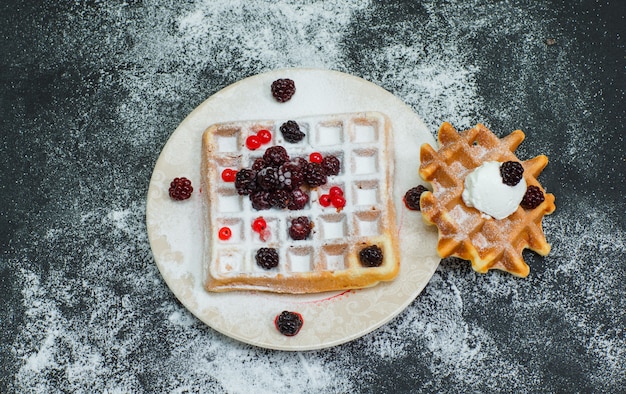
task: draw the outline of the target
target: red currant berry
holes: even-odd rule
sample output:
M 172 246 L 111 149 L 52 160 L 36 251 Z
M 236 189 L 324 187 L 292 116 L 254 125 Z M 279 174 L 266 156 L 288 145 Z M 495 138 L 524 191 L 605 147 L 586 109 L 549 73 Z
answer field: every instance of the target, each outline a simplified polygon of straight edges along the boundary
M 331 196 L 327 194 L 324 194 L 319 197 L 319 202 L 321 206 L 326 207 L 330 206 L 331 202 Z
M 267 228 L 267 224 L 263 217 L 258 217 L 253 221 L 252 225 L 252 229 L 256 232 L 261 233 Z
M 218 233 L 219 239 L 224 241 L 230 239 L 232 235 L 232 232 L 230 228 L 226 227 L 221 227 L 223 228 L 220 228 Z
M 272 135 L 270 131 L 265 129 L 264 129 L 257 131 L 257 137 L 262 144 L 266 144 L 270 142 L 272 138 Z
M 337 195 L 331 197 L 331 202 L 334 207 L 338 209 L 345 207 L 346 203 L 345 197 Z
M 340 187 L 336 186 L 332 186 L 329 191 L 329 194 L 331 197 L 336 196 L 343 196 L 344 194 L 343 190 Z
M 309 158 L 310 162 L 315 163 L 320 163 L 323 161 L 323 157 L 321 153 L 317 152 L 312 152 L 314 153 L 311 153 Z
M 232 169 L 227 169 L 224 169 L 221 175 L 223 181 L 228 182 L 234 182 L 236 178 L 237 171 Z
M 252 135 L 246 138 L 246 145 L 250 150 L 254 150 L 258 149 L 261 145 L 261 141 L 260 140 L 257 136 Z

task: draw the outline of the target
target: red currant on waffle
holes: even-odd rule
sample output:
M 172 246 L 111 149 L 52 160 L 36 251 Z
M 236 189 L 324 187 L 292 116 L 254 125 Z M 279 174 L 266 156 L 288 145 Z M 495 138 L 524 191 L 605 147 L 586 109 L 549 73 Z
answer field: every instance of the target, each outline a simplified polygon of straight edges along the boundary
M 223 170 L 221 176 L 223 181 L 226 182 L 234 182 L 236 178 L 237 171 L 232 169 L 231 169 L 228 168 Z
M 270 131 L 266 129 L 262 129 L 257 132 L 257 137 L 262 144 L 266 144 L 270 142 L 271 142 L 272 136 L 272 135 Z
M 339 195 L 336 195 L 331 197 L 331 202 L 333 206 L 339 210 L 341 210 L 346 204 L 346 200 L 343 196 Z
M 331 197 L 336 196 L 343 196 L 344 194 L 343 190 L 340 187 L 336 186 L 332 186 L 329 191 L 329 194 Z
M 327 194 L 324 194 L 319 197 L 319 202 L 321 206 L 326 207 L 330 206 L 331 204 L 331 196 Z
M 309 157 L 309 161 L 313 163 L 318 163 L 318 164 L 322 163 L 323 159 L 323 157 L 321 153 L 317 152 L 312 152 Z
M 252 229 L 256 232 L 260 233 L 266 229 L 267 228 L 267 224 L 264 218 L 262 217 L 258 217 L 253 221 L 252 225 Z
M 253 135 L 250 136 L 246 138 L 246 146 L 251 150 L 255 150 L 259 148 L 262 145 L 260 140 L 257 136 Z

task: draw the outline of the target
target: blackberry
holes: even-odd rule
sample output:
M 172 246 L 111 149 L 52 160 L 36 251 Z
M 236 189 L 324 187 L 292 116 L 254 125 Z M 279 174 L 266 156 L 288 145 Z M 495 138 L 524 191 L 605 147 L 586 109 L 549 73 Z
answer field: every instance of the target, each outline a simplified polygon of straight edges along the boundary
M 308 162 L 305 157 L 296 157 L 292 159 L 291 158 L 291 163 L 295 164 L 297 166 L 303 171 Z
M 276 327 L 280 333 L 286 336 L 293 336 L 297 334 L 300 330 L 303 325 L 303 318 L 298 312 L 283 311 L 280 315 L 276 316 L 274 323 Z
M 290 120 L 280 125 L 280 130 L 285 140 L 290 143 L 296 143 L 302 140 L 305 136 L 304 132 L 301 131 L 298 123 L 292 120 Z
M 256 191 L 250 194 L 250 199 L 252 206 L 255 210 L 264 210 L 269 209 L 273 206 L 270 201 L 270 193 L 266 191 Z
M 309 236 L 312 226 L 311 222 L 309 220 L 307 216 L 302 216 L 296 218 L 291 221 L 291 225 L 289 229 L 289 233 L 290 237 L 294 240 L 304 240 Z
M 190 198 L 193 191 L 193 188 L 190 180 L 184 177 L 176 177 L 171 183 L 168 191 L 171 198 L 175 200 L 184 200 Z
M 251 167 L 251 169 L 255 171 L 259 171 L 268 166 L 264 159 L 261 157 L 256 159 L 255 159 Z
M 279 209 L 283 209 L 287 208 L 291 198 L 291 193 L 285 190 L 276 190 L 269 193 L 268 201 L 271 205 L 271 206 Z
M 544 194 L 538 186 L 532 185 L 528 186 L 527 190 L 520 204 L 523 208 L 528 209 L 533 209 L 539 206 L 545 199 Z
M 267 270 L 274 268 L 278 266 L 279 260 L 278 252 L 273 248 L 259 248 L 255 256 L 256 263 L 261 267 Z
M 289 156 L 285 148 L 281 146 L 277 145 L 278 146 L 273 146 L 267 149 L 264 154 L 263 158 L 267 166 L 277 167 L 286 162 L 290 160 Z
M 317 163 L 307 163 L 307 164 L 304 170 L 305 180 L 311 187 L 315 187 L 323 185 L 327 182 L 327 177 L 324 169 L 321 164 Z
M 239 195 L 247 195 L 252 193 L 257 190 L 256 177 L 257 174 L 256 171 L 249 169 L 242 169 L 237 172 L 235 179 L 235 186 L 237 191 Z
M 408 209 L 413 210 L 420 211 L 420 198 L 423 192 L 427 191 L 428 189 L 422 185 L 417 186 L 412 188 L 407 191 L 404 196 L 404 201 L 405 205 Z
M 305 192 L 298 188 L 291 192 L 291 199 L 288 204 L 288 210 L 299 210 L 303 209 L 309 200 L 309 196 Z
M 362 265 L 366 267 L 377 267 L 381 265 L 383 261 L 383 254 L 381 249 L 376 245 L 372 245 L 362 249 L 359 253 L 359 259 Z
M 514 161 L 508 161 L 501 164 L 500 169 L 500 174 L 502 178 L 503 183 L 510 186 L 514 186 L 518 184 L 523 177 L 523 173 L 524 169 L 521 163 Z
M 264 190 L 268 191 L 272 191 L 277 189 L 279 185 L 278 171 L 272 167 L 266 167 L 261 170 L 257 173 L 256 180 L 258 187 Z
M 338 175 L 340 171 L 341 164 L 339 159 L 335 156 L 331 155 L 327 155 L 329 156 L 324 157 L 321 164 L 323 168 L 326 175 L 331 176 Z
M 274 81 L 271 86 L 271 91 L 273 96 L 277 101 L 281 102 L 285 102 L 291 99 L 294 94 L 296 89 L 294 81 L 285 77 L 284 79 L 279 79 Z
M 297 188 L 304 183 L 304 175 L 301 168 L 296 164 L 292 162 L 287 163 L 283 163 L 279 168 L 278 173 L 279 186 L 287 190 L 293 190 Z

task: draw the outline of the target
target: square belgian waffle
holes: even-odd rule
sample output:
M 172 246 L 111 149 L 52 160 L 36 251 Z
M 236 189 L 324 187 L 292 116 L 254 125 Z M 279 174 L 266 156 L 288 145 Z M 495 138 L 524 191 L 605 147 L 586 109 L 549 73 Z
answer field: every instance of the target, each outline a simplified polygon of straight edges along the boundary
M 310 293 L 372 286 L 379 282 L 393 279 L 399 271 L 399 254 L 395 211 L 391 195 L 394 157 L 392 148 L 390 120 L 383 114 L 374 112 L 313 116 L 291 119 L 232 122 L 212 125 L 203 133 L 202 164 L 203 192 L 206 209 L 204 278 L 206 291 L 254 290 L 289 293 Z M 221 174 L 224 169 L 250 168 L 255 159 L 262 157 L 267 147 L 282 145 L 292 159 L 298 157 L 308 158 L 311 152 L 337 156 L 341 163 L 339 175 L 329 176 L 326 184 L 315 188 L 303 188 L 309 195 L 309 201 L 302 210 L 279 209 L 255 210 L 248 196 L 238 194 L 233 182 L 222 181 Z M 314 224 L 311 233 L 306 240 L 292 240 L 288 233 L 291 220 L 304 215 Z M 346 205 L 342 209 L 321 206 L 318 198 L 335 185 L 343 189 Z M 383 251 L 383 263 L 376 267 L 364 267 L 359 260 L 359 252 L 369 245 L 377 245 Z M 278 250 L 279 264 L 276 268 L 264 269 L 256 264 L 255 255 L 258 250 L 267 247 Z M 306 135 L 302 141 L 295 143 L 286 142 L 278 128 L 288 120 L 295 120 Z M 273 140 L 256 150 L 249 150 L 245 144 L 246 138 L 263 129 L 270 130 Z M 257 217 L 264 217 L 270 235 L 262 239 L 259 233 L 252 229 L 252 224 Z M 221 240 L 217 233 L 221 227 L 229 227 L 233 235 L 227 240 Z

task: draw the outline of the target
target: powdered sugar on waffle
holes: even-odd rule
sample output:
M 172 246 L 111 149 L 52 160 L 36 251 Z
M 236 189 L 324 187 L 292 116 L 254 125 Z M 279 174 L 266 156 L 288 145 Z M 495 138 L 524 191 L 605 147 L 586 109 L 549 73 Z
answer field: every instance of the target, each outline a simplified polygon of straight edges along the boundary
M 12 326 L 18 332 L 2 345 L 8 360 L 2 382 L 16 392 L 211 392 L 349 392 L 372 387 L 413 389 L 417 391 L 619 391 L 624 385 L 623 367 L 626 363 L 623 299 L 614 294 L 624 294 L 624 204 L 602 202 L 594 168 L 606 160 L 597 153 L 624 143 L 618 136 L 605 137 L 612 127 L 598 110 L 609 108 L 595 84 L 580 84 L 592 65 L 608 67 L 601 59 L 577 59 L 576 49 L 581 43 L 567 26 L 556 24 L 557 11 L 542 3 L 430 2 L 412 6 L 317 2 L 298 7 L 289 2 L 238 2 L 219 0 L 186 5 L 154 3 L 142 5 L 105 3 L 95 7 L 78 4 L 51 24 L 46 17 L 28 19 L 37 35 L 31 50 L 55 58 L 78 59 L 88 64 L 86 79 L 100 95 L 116 96 L 117 112 L 102 111 L 89 100 L 72 102 L 82 115 L 66 125 L 72 140 L 44 139 L 44 168 L 50 179 L 71 179 L 77 169 L 66 163 L 83 155 L 104 163 L 82 174 L 84 181 L 71 193 L 49 186 L 48 217 L 33 212 L 0 260 L 19 294 L 20 309 L 3 316 L 3 327 Z M 524 159 L 543 152 L 551 158 L 545 176 L 560 169 L 573 175 L 581 184 L 542 183 L 561 200 L 558 210 L 545 219 L 544 230 L 554 249 L 545 260 L 529 255 L 534 275 L 522 281 L 498 273 L 483 275 L 473 273 L 466 262 L 446 261 L 418 299 L 393 322 L 357 341 L 329 350 L 294 354 L 257 349 L 231 340 L 199 323 L 172 296 L 155 267 L 144 230 L 145 190 L 120 186 L 119 179 L 128 178 L 143 186 L 149 177 L 157 153 L 181 119 L 212 92 L 247 75 L 287 65 L 328 67 L 360 75 L 394 92 L 417 111 L 433 131 L 446 119 L 462 130 L 481 120 L 503 135 L 519 126 L 528 136 L 520 151 Z M 535 94 L 519 95 L 531 87 L 549 104 L 546 108 L 568 136 L 562 146 L 533 122 Z M 69 108 L 42 114 L 24 129 L 46 132 L 52 122 L 67 120 Z M 385 40 L 346 54 L 345 43 L 372 31 Z M 482 59 L 477 42 L 503 49 L 501 59 Z M 505 57 L 516 61 L 494 79 L 485 78 Z M 498 82 L 498 96 L 487 98 L 480 87 Z M 554 34 L 558 44 L 547 49 L 542 42 Z M 619 175 L 622 165 L 617 163 L 610 174 Z M 94 189 L 106 195 L 94 199 Z M 598 177 L 617 188 L 615 181 Z
M 290 279 L 308 274 L 299 281 L 307 281 L 313 289 L 323 290 L 350 287 L 351 278 L 362 281 L 369 274 L 376 275 L 380 272 L 395 272 L 389 267 L 397 264 L 393 248 L 384 251 L 385 260 L 381 267 L 362 270 L 362 266 L 354 258 L 358 252 L 358 245 L 396 236 L 395 211 L 388 209 L 390 203 L 388 194 L 379 192 L 390 188 L 393 171 L 393 154 L 389 151 L 391 137 L 389 119 L 380 112 L 326 115 L 292 119 L 306 132 L 303 140 L 297 143 L 287 143 L 278 129 L 287 120 L 238 122 L 216 125 L 205 133 L 210 153 L 206 184 L 210 222 L 207 229 L 211 242 L 206 248 L 205 263 L 214 282 L 209 278 L 210 287 L 215 289 L 232 287 L 228 281 L 240 277 L 250 281 L 246 287 L 242 283 L 236 287 L 293 292 L 311 292 L 302 288 L 291 288 Z M 234 169 L 249 168 L 268 146 L 283 146 L 291 158 L 308 158 L 311 153 L 337 157 L 341 164 L 339 174 L 328 177 L 327 183 L 310 191 L 310 200 L 303 209 L 295 211 L 283 209 L 255 210 L 248 197 L 238 195 L 232 182 L 222 182 L 219 176 L 225 167 L 217 163 L 229 163 Z M 273 136 L 272 142 L 259 153 L 245 148 L 241 142 L 230 149 L 222 149 L 224 139 L 243 141 L 250 135 L 254 135 L 260 126 L 269 129 Z M 313 227 L 309 239 L 294 241 L 287 234 L 291 219 L 302 215 L 312 221 Z M 277 269 L 265 270 L 254 264 L 254 252 L 261 247 L 272 247 L 278 252 L 279 260 Z M 333 206 L 323 207 L 320 203 L 320 195 L 328 194 L 331 187 L 340 187 L 348 203 L 340 211 Z M 252 230 L 252 222 L 262 216 L 268 227 L 268 238 L 261 240 L 258 234 Z M 217 229 L 226 225 L 232 226 L 235 235 L 230 240 L 219 240 L 216 236 Z M 336 271 L 330 284 L 323 272 Z M 273 285 L 259 278 L 271 278 L 281 275 Z M 363 283 L 373 284 L 378 281 L 374 278 Z M 363 287 L 354 282 L 353 287 Z

